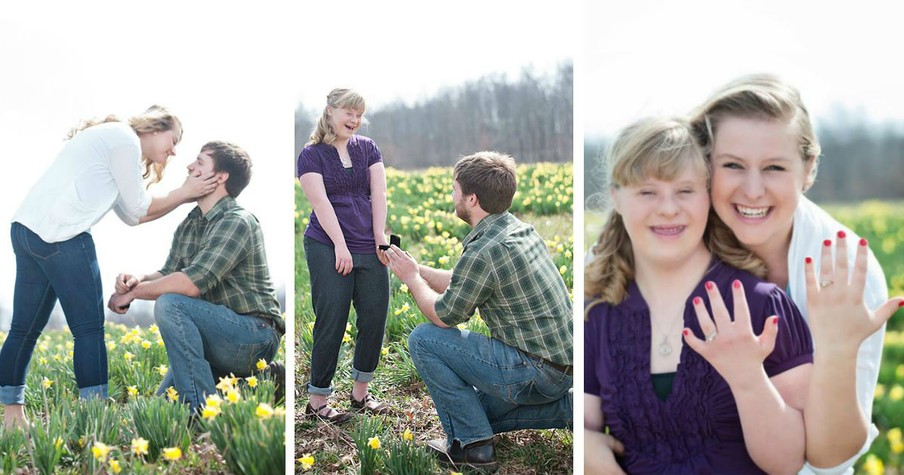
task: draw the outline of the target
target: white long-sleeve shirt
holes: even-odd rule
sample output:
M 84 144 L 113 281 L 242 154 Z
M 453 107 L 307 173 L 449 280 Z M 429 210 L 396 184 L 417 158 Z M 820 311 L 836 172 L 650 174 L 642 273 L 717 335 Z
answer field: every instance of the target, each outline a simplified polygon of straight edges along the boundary
M 848 228 L 841 224 L 818 206 L 805 197 L 801 197 L 794 216 L 792 238 L 788 258 L 790 296 L 798 306 L 803 316 L 808 320 L 804 263 L 806 257 L 812 257 L 817 266 L 817 274 L 824 239 L 834 242 L 837 231 L 844 230 L 847 236 L 849 260 L 853 262 L 860 238 Z M 878 331 L 869 337 L 862 343 L 858 352 L 856 371 L 856 387 L 858 403 L 867 419 L 871 419 L 874 394 L 877 384 L 885 333 L 885 324 Z M 875 310 L 888 300 L 888 291 L 884 273 L 871 251 L 869 257 L 864 299 L 868 309 Z M 853 474 L 853 464 L 867 451 L 878 434 L 878 430 L 874 424 L 869 425 L 867 439 L 860 452 L 847 461 L 835 467 L 824 469 L 819 469 L 806 464 L 799 474 Z
M 32 188 L 12 218 L 12 222 L 19 222 L 37 234 L 46 242 L 57 242 L 64 241 L 90 229 L 96 223 L 112 208 L 124 223 L 135 226 L 146 215 L 152 199 L 145 189 L 141 171 L 141 150 L 139 137 L 127 123 L 111 122 L 93 126 L 81 131 L 66 143 L 51 166 Z

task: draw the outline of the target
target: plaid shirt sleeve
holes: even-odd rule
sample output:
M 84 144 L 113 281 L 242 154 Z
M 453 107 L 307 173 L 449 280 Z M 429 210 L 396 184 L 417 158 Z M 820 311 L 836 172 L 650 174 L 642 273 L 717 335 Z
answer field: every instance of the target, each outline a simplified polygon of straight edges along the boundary
M 447 325 L 453 326 L 466 321 L 472 316 L 476 308 L 484 302 L 492 295 L 497 279 L 492 264 L 476 252 L 464 252 L 454 268 L 450 284 L 446 291 L 440 295 L 435 304 L 434 309 L 440 320 Z
M 251 231 L 247 223 L 239 217 L 226 216 L 218 220 L 207 231 L 208 240 L 194 257 L 186 268 L 182 270 L 200 291 L 202 295 L 214 288 L 247 254 L 250 241 L 248 237 Z

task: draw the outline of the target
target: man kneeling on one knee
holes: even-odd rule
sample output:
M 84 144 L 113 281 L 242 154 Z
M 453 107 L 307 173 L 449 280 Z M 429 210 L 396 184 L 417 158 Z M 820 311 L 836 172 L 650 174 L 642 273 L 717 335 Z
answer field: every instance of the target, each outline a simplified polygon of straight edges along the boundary
M 541 237 L 531 225 L 525 224 L 508 212 L 517 187 L 513 158 L 493 152 L 483 152 L 461 159 L 454 168 L 452 197 L 457 216 L 474 228 L 463 241 L 463 253 L 452 271 L 440 270 L 419 264 L 406 252 L 393 245 L 387 253 L 392 271 L 406 284 L 422 312 L 431 323 L 418 326 L 408 337 L 410 356 L 429 390 L 447 438 L 427 443 L 443 463 L 491 470 L 497 467 L 493 444 L 494 434 L 523 428 L 572 428 L 572 304 L 566 287 Z M 454 327 L 469 320 L 478 308 L 492 335 L 488 337 Z
M 212 193 L 197 199 L 197 205 L 177 228 L 166 263 L 160 271 L 147 275 L 120 274 L 117 279 L 115 292 L 107 305 L 112 311 L 123 314 L 134 299 L 156 300 L 154 315 L 167 351 L 170 367 L 157 393 L 163 393 L 171 385 L 194 412 L 204 403 L 206 396 L 216 394 L 215 381 L 231 374 L 240 377 L 251 376 L 259 359 L 270 361 L 275 355 L 285 328 L 269 273 L 262 232 L 257 218 L 237 204 L 235 199 L 248 184 L 251 176 L 251 162 L 245 150 L 226 142 L 211 142 L 203 146 L 196 160 L 188 168 L 189 174 L 214 173 L 218 184 Z

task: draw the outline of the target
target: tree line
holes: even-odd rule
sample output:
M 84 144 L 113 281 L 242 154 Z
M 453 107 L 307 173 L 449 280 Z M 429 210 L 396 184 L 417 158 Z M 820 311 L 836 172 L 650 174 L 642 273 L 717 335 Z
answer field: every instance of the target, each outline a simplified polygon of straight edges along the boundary
M 872 123 L 858 114 L 839 109 L 825 119 L 814 118 L 817 136 L 822 148 L 816 183 L 806 194 L 812 200 L 818 202 L 846 202 L 873 199 L 904 199 L 904 126 L 890 122 Z M 603 157 L 610 139 L 585 140 L 584 146 L 585 166 L 584 180 L 585 196 L 590 197 L 603 190 Z M 589 206 L 599 208 L 598 196 L 589 200 Z
M 368 124 L 358 132 L 375 140 L 387 164 L 400 169 L 420 169 L 432 166 L 451 166 L 459 157 L 483 150 L 494 150 L 512 155 L 520 163 L 551 162 L 565 162 L 573 160 L 573 67 L 570 62 L 559 65 L 554 72 L 540 74 L 526 68 L 516 81 L 508 81 L 504 75 L 490 75 L 454 88 L 446 89 L 427 99 L 409 106 L 401 101 L 367 111 Z M 296 157 L 308 139 L 315 119 L 322 109 L 313 109 L 298 103 L 295 115 L 295 147 Z

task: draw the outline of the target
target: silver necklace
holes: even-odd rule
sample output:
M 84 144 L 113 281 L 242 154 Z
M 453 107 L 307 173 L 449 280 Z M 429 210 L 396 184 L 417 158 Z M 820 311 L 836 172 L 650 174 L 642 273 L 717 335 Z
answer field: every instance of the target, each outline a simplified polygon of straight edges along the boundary
M 670 332 L 664 333 L 663 334 L 661 342 L 658 345 L 658 352 L 663 356 L 667 356 L 672 353 L 673 349 L 668 340 L 669 335 L 671 331 L 675 329 L 675 323 L 673 323 L 670 328 L 669 327 Z M 683 321 L 684 306 L 682 306 L 680 317 L 675 319 L 677 323 Z M 651 311 L 651 330 L 655 327 Z

